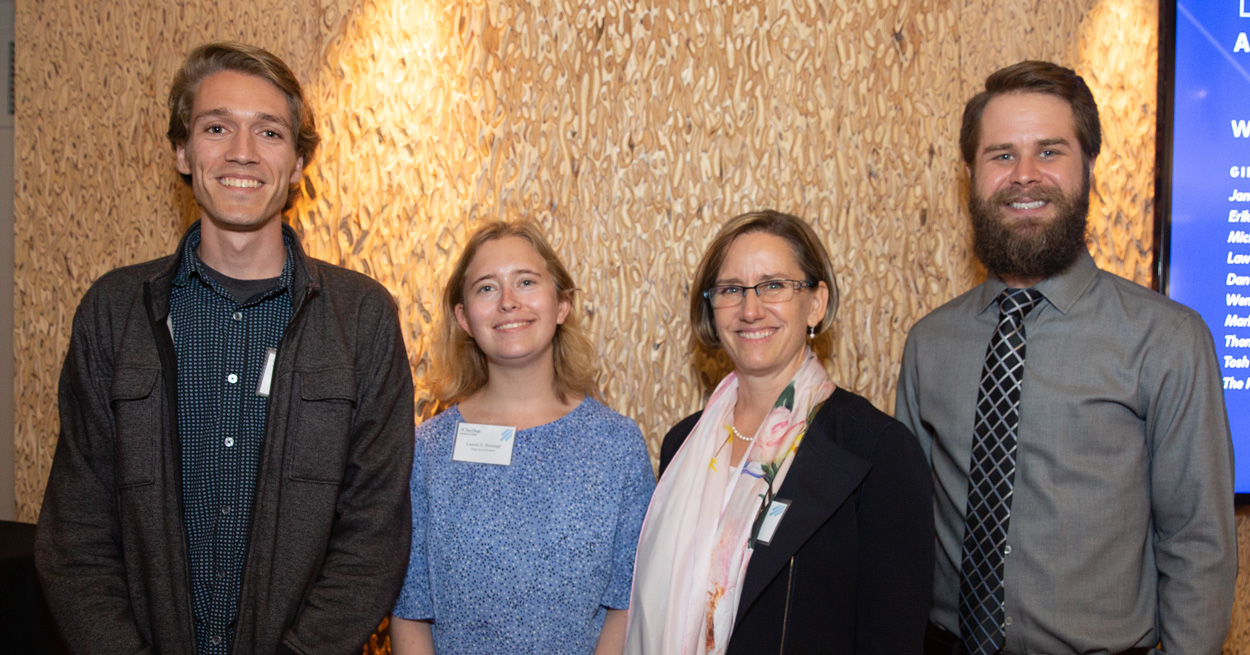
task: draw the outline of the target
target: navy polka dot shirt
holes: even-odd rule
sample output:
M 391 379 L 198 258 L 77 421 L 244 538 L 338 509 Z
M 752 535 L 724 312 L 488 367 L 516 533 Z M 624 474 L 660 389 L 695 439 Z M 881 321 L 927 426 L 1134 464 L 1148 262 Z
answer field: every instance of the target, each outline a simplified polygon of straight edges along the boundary
M 177 359 L 178 429 L 181 445 L 183 508 L 190 552 L 192 601 L 198 650 L 201 655 L 228 655 L 231 646 L 266 421 L 267 392 L 259 387 L 271 348 L 275 353 L 291 317 L 291 244 L 287 243 L 287 261 L 275 285 L 254 297 L 236 300 L 219 275 L 200 262 L 197 253 L 201 238 L 198 228 L 188 236 L 171 294 L 170 323 Z

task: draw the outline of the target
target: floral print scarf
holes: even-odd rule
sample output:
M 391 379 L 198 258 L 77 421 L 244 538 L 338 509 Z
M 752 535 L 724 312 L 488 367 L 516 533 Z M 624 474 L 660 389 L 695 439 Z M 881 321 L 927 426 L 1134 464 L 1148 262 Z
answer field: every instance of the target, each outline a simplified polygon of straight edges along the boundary
M 717 655 L 725 652 L 733 628 L 741 587 L 767 501 L 780 488 L 805 433 L 811 413 L 836 389 L 817 357 L 808 348 L 803 363 L 761 425 L 740 467 L 730 467 L 733 412 L 738 393 L 737 373 L 728 374 L 713 393 L 701 417 L 659 481 L 642 528 L 637 553 L 625 653 L 632 655 Z

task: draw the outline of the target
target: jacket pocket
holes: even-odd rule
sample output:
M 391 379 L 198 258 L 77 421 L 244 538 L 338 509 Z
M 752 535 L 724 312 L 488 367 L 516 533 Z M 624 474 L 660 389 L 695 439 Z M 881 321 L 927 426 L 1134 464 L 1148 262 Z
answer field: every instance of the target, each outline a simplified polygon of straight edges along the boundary
M 292 480 L 331 484 L 338 484 L 342 481 L 352 437 L 353 414 L 356 402 L 356 383 L 354 371 L 350 367 L 296 372 L 299 382 L 299 398 L 293 409 L 296 430 L 293 436 L 290 475 Z
M 144 369 L 123 368 L 115 370 L 110 389 L 110 402 L 114 425 L 114 449 L 116 484 L 121 489 L 154 483 L 154 474 L 160 435 L 160 411 L 161 395 L 155 392 L 160 372 L 156 369 Z

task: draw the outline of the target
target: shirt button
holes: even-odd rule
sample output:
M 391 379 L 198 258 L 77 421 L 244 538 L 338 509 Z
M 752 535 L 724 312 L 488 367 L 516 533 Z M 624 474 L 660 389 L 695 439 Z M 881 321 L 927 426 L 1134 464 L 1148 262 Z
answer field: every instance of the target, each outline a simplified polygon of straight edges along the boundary
M 238 379 L 237 375 L 232 373 L 227 376 L 227 379 L 228 383 L 232 384 L 237 383 Z
M 224 440 L 224 446 L 228 448 L 233 446 L 234 445 L 234 441 L 233 437 L 226 437 Z
M 227 575 L 227 571 L 223 569 L 219 569 L 217 572 L 217 578 L 222 580 L 226 579 Z
M 237 321 L 241 321 L 243 317 L 242 313 L 236 311 L 232 316 L 233 320 Z
M 1006 545 L 1004 548 L 1004 555 L 1010 555 L 1012 551 L 1012 547 L 1010 545 Z
M 1012 617 L 1008 616 L 1007 616 L 1004 621 L 1004 625 L 1006 626 L 1010 626 L 1014 623 Z
M 228 505 L 223 505 L 220 510 L 223 515 L 227 515 L 230 513 L 231 509 L 232 508 Z
M 222 641 L 222 637 L 219 635 L 212 635 L 211 640 L 214 645 L 220 645 Z

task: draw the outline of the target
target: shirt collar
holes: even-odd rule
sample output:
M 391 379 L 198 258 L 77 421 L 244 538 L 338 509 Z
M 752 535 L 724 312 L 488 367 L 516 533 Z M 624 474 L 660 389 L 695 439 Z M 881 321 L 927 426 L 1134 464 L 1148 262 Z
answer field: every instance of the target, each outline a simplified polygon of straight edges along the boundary
M 211 276 L 206 276 L 206 267 L 198 256 L 198 249 L 202 240 L 200 223 L 196 222 L 188 231 L 184 239 L 179 264 L 173 280 L 173 285 L 181 287 L 189 283 L 192 275 L 198 277 L 202 280 L 211 280 Z M 292 242 L 293 236 L 285 228 L 282 233 L 286 253 L 286 257 L 276 290 L 289 288 L 292 280 L 294 255 L 292 251 Z M 211 285 L 215 285 L 217 280 L 212 280 Z
M 1048 302 L 1062 313 L 1067 314 L 1075 303 L 1085 292 L 1094 281 L 1098 268 L 1088 251 L 1084 248 L 1070 267 L 1062 273 L 1046 279 L 1034 286 Z M 978 306 L 982 313 L 993 306 L 997 298 L 1007 286 L 997 274 L 990 272 L 981 288 Z

